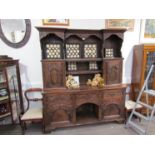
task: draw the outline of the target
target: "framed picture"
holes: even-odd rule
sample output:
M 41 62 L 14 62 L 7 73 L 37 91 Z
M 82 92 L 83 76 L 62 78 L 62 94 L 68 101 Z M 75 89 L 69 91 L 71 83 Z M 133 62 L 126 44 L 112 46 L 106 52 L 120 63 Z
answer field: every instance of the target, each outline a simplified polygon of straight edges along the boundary
M 134 19 L 108 19 L 105 21 L 106 27 L 106 28 L 115 29 L 127 29 L 129 31 L 134 31 L 134 21 L 135 23 Z
M 78 85 L 80 84 L 79 80 L 79 76 L 73 76 L 74 80 L 76 81 Z
M 146 20 L 141 20 L 141 26 L 140 39 L 140 43 L 155 43 L 155 19 L 144 19 Z
M 69 26 L 69 19 L 43 19 L 43 25 L 49 25 L 62 26 Z

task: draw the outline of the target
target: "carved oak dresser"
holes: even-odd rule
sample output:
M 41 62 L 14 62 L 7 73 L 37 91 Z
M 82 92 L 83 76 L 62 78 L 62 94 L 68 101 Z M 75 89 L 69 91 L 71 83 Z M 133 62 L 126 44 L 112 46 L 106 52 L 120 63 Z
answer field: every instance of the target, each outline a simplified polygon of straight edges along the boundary
M 121 84 L 122 82 L 122 69 L 123 59 L 121 54 L 121 50 L 125 29 L 120 29 L 88 30 L 71 29 L 53 28 L 46 28 L 36 27 L 39 31 L 42 51 L 42 60 L 43 82 L 44 87 L 43 96 L 43 112 L 45 127 L 45 131 L 49 132 L 56 128 L 81 125 L 114 121 L 122 122 L 125 118 L 125 95 L 126 85 Z M 101 74 L 104 79 L 105 85 L 103 88 L 94 88 L 86 85 L 88 79 L 92 79 L 97 73 Z M 66 76 L 69 75 L 75 76 L 79 80 L 80 88 L 76 89 L 68 89 L 66 86 Z

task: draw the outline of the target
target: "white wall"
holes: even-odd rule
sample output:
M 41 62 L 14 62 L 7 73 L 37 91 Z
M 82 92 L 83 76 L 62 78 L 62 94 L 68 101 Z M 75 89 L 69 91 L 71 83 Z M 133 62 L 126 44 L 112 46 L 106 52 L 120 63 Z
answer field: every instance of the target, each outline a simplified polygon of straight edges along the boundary
M 134 45 L 139 44 L 139 40 L 140 30 L 141 20 L 135 20 L 135 24 L 134 31 L 132 32 L 128 32 L 130 31 L 125 32 L 123 45 L 122 48 L 122 55 L 124 59 L 123 72 L 123 82 L 125 83 L 129 83 L 131 82 L 131 78 L 132 62 L 132 58 L 133 50 L 132 50 Z
M 42 26 L 42 20 L 36 19 L 38 20 L 31 20 L 32 26 L 32 30 L 30 39 L 26 45 L 24 47 L 17 49 L 12 48 L 8 46 L 1 40 L 0 41 L 0 55 L 7 55 L 12 57 L 15 59 L 19 59 L 20 61 L 21 76 L 23 89 L 30 87 L 42 86 L 42 74 L 41 61 L 40 63 L 41 57 L 41 51 L 39 39 L 39 33 L 36 29 L 35 27 L 38 26 Z M 140 24 L 140 20 L 135 20 L 135 27 L 133 32 L 125 32 L 124 41 L 122 48 L 122 54 L 124 58 L 123 75 L 123 82 L 126 83 L 130 83 L 131 79 L 131 75 L 132 55 L 132 49 L 134 45 L 139 43 Z M 71 20 L 70 21 L 70 26 L 67 28 L 92 29 L 101 29 L 105 28 L 105 20 L 103 19 L 73 19 Z

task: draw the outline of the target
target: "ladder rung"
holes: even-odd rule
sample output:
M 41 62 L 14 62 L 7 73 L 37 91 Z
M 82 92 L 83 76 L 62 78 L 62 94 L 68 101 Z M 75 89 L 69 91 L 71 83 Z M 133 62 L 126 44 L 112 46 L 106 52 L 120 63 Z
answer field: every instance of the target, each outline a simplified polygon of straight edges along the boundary
M 149 119 L 147 117 L 135 111 L 132 113 L 137 116 L 146 120 L 147 122 Z
M 148 109 L 153 110 L 153 107 L 143 102 L 139 101 L 138 103 L 145 107 L 150 108 Z
M 155 91 L 153 90 L 145 90 L 144 93 L 154 96 L 155 96 Z
M 130 123 L 128 124 L 135 128 L 139 130 L 141 133 L 145 134 L 145 130 L 143 129 L 139 126 L 133 122 L 131 121 L 127 122 Z

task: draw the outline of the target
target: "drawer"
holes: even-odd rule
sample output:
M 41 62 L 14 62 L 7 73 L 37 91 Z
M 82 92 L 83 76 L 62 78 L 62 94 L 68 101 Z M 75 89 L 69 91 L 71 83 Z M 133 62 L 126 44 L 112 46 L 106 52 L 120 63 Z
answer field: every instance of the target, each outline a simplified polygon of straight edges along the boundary
M 45 111 L 51 112 L 62 109 L 65 110 L 69 110 L 73 109 L 73 106 L 69 105 L 70 104 L 66 105 L 62 104 L 63 105 L 51 105 L 47 104 L 46 107 L 46 109 L 49 109 Z
M 44 96 L 44 106 L 48 108 L 49 107 L 54 107 L 52 108 L 56 107 L 55 108 L 67 107 L 71 107 L 72 105 L 72 103 L 71 96 L 66 94 L 60 95 L 54 95 L 56 94 L 52 95 Z
M 89 93 L 81 93 L 76 95 L 76 106 L 80 105 L 84 103 L 94 103 L 99 104 L 101 100 L 101 93 L 95 92 L 91 92 Z
M 123 92 L 121 91 L 123 90 L 109 90 L 103 93 L 103 102 L 104 104 L 111 103 L 122 103 L 124 99 L 124 97 L 125 97 Z

